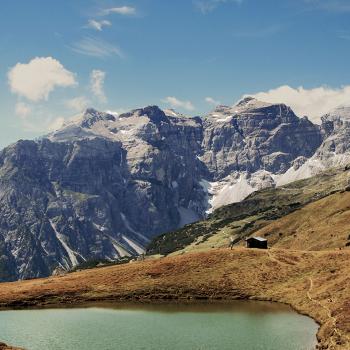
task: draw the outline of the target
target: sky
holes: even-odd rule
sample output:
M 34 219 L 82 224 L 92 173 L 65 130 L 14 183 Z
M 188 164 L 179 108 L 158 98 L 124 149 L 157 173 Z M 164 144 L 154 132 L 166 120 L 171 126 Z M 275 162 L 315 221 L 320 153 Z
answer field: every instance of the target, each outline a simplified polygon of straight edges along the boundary
M 318 122 L 320 116 L 339 105 L 350 105 L 350 0 L 124 0 L 1 0 L 0 25 L 0 149 L 16 140 L 34 138 L 60 127 L 64 121 L 90 107 L 105 111 L 121 112 L 149 105 L 158 105 L 162 108 L 172 108 L 189 116 L 205 114 L 219 104 L 232 105 L 245 95 L 251 95 L 269 102 L 282 102 L 291 106 L 299 116 L 308 115 L 311 120 Z

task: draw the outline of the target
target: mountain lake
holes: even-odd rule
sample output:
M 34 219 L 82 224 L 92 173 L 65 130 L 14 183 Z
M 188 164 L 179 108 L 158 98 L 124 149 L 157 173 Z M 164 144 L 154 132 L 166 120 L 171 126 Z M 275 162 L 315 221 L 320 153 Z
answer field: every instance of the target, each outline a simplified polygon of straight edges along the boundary
M 224 350 L 228 349 L 243 350 L 308 350 L 315 349 L 318 326 L 312 319 L 297 313 L 287 306 L 274 303 L 247 301 L 238 301 L 227 304 L 171 304 L 131 305 L 127 304 L 97 305 L 81 308 L 38 309 L 30 310 L 0 311 L 0 340 L 9 344 L 22 347 L 28 350 L 75 350 L 79 349 L 90 350 L 147 350 L 152 349 L 187 350 Z

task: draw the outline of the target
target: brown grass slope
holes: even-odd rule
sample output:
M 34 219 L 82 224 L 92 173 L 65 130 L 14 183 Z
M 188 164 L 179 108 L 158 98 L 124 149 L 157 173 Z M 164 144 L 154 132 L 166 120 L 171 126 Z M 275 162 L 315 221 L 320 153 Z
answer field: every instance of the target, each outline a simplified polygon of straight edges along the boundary
M 350 349 L 350 303 L 349 296 L 350 284 L 349 271 L 350 251 L 330 251 L 308 252 L 274 249 L 266 251 L 237 248 L 231 251 L 227 249 L 214 249 L 210 251 L 185 255 L 78 272 L 59 277 L 1 284 L 0 305 L 7 308 L 22 307 L 37 307 L 62 304 L 66 305 L 100 301 L 142 301 L 147 302 L 157 300 L 185 301 L 190 300 L 226 300 L 243 298 L 250 299 L 269 300 L 291 304 L 298 311 L 311 316 L 321 324 L 318 334 L 321 349 Z
M 22 349 L 9 346 L 4 343 L 1 343 L 0 341 L 0 350 L 22 350 Z
M 280 219 L 273 222 L 253 234 L 265 237 L 269 240 L 269 244 L 279 248 L 302 250 L 325 250 L 335 248 L 344 248 L 350 245 L 350 192 L 334 194 L 310 204 Z
M 302 180 L 277 188 L 269 188 L 253 193 L 241 202 L 232 204 L 218 209 L 206 220 L 186 226 L 177 231 L 164 234 L 154 239 L 149 248 L 149 254 L 156 254 L 167 255 L 179 251 L 188 251 L 188 247 L 195 248 L 201 250 L 201 248 L 207 249 L 211 247 L 220 247 L 227 244 L 228 239 L 231 235 L 239 242 L 251 234 L 283 217 L 300 209 L 309 204 L 333 194 L 350 190 L 350 167 L 344 168 L 332 169 L 312 178 Z

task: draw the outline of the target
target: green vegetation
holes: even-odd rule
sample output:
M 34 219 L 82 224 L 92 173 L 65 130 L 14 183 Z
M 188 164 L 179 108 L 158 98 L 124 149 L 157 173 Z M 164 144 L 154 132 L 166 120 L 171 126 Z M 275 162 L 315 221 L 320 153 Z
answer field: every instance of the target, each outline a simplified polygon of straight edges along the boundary
M 101 260 L 90 260 L 82 263 L 77 266 L 69 271 L 70 273 L 79 271 L 84 270 L 86 270 L 94 268 L 99 268 L 109 266 L 119 265 L 128 263 L 136 257 L 124 257 L 115 261 Z

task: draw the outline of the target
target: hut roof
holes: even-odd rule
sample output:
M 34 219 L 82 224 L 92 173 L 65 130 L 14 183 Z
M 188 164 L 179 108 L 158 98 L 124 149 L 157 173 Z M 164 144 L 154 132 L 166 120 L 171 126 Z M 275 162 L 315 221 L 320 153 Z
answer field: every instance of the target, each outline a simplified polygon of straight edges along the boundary
M 262 241 L 260 242 L 265 242 L 268 240 L 262 237 L 257 236 L 255 237 L 250 237 L 246 239 L 246 241 L 253 240 Z

